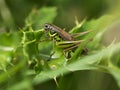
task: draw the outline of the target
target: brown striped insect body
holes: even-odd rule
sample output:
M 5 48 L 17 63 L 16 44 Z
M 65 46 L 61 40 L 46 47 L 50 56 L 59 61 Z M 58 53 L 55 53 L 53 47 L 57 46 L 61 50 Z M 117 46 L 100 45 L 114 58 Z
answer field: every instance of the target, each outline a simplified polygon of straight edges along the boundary
M 85 40 L 75 40 L 73 36 L 64 30 L 63 30 L 60 28 L 52 24 L 47 23 L 44 25 L 44 29 L 49 35 L 49 36 L 55 40 L 56 40 L 58 47 L 63 48 L 63 52 L 66 57 L 66 58 L 70 58 L 71 57 L 70 52 L 75 50 L 80 44 L 80 43 L 84 41 Z M 82 52 L 87 53 L 87 49 L 86 48 L 82 50 L 84 51 Z M 68 55 L 65 54 L 68 52 Z

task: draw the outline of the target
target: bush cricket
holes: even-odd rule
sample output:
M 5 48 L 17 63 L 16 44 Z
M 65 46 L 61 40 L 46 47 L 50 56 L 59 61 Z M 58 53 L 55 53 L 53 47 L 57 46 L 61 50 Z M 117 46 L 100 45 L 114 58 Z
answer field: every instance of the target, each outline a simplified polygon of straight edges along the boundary
M 73 52 L 80 44 L 81 43 L 85 40 L 77 40 L 70 34 L 64 30 L 52 24 L 46 23 L 44 26 L 44 30 L 48 33 L 49 37 L 53 39 L 53 41 L 58 42 L 55 44 L 59 45 L 57 46 L 63 49 L 63 53 L 67 59 L 71 58 L 71 52 Z M 83 54 L 87 54 L 88 51 L 87 48 L 83 48 L 82 53 Z M 82 35 L 87 33 L 89 32 L 82 32 L 84 33 L 79 33 Z

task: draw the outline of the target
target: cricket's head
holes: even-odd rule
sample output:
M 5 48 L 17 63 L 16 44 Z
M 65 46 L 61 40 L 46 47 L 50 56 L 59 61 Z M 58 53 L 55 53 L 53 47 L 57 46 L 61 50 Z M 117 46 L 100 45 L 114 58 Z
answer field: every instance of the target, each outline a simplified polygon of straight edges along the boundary
M 46 31 L 51 30 L 51 25 L 52 24 L 46 23 L 44 25 L 44 30 Z
M 50 36 L 57 34 L 56 33 L 55 29 L 53 25 L 48 23 L 45 23 L 44 25 L 44 29 L 47 33 L 48 31 Z

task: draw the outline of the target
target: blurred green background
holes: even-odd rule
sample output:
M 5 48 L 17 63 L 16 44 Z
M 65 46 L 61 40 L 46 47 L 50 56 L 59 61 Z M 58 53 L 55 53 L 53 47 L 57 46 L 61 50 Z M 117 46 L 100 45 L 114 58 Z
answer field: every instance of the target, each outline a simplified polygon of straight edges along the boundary
M 112 1 L 113 0 L 110 0 L 108 3 L 108 0 L 75 0 L 77 1 L 71 0 L 53 0 L 55 1 L 49 0 L 16 0 L 18 1 L 14 0 L 1 0 L 0 7 L 1 5 L 1 15 L 2 13 L 3 12 L 7 14 L 8 13 L 7 11 L 8 9 L 10 13 L 15 25 L 18 27 L 20 27 L 24 25 L 24 19 L 26 18 L 33 8 L 37 8 L 54 6 L 57 8 L 57 14 L 58 12 L 57 16 L 54 21 L 57 25 L 65 27 L 70 28 L 74 25 L 75 17 L 78 17 L 78 21 L 79 19 L 80 21 L 84 18 L 87 17 L 89 19 L 93 18 L 97 18 L 103 14 L 104 14 L 105 11 L 108 10 L 111 5 Z M 6 22 L 7 24 L 7 21 Z
M 87 18 L 87 20 L 96 19 L 98 18 L 113 8 L 114 8 L 115 5 L 117 5 L 119 0 L 53 0 L 55 1 L 51 0 L 0 0 L 0 33 L 15 31 L 16 31 L 20 28 L 22 28 L 25 24 L 25 19 L 33 9 L 36 9 L 44 7 L 52 7 L 52 6 L 56 7 L 57 11 L 57 15 L 53 22 L 55 24 L 62 27 L 67 29 L 68 30 L 72 28 L 75 24 L 75 18 L 76 16 L 78 20 L 81 21 L 85 18 Z M 119 90 L 118 86 L 113 77 L 109 74 L 104 73 L 96 71 L 78 71 L 71 74 L 66 75 L 64 78 L 64 82 L 61 82 L 60 87 L 59 85 L 58 89 L 54 81 L 55 80 L 53 80 L 37 85 L 25 90 Z M 0 90 L 3 90 L 4 86 L 5 86 L 3 82 L 3 85 L 0 86 Z M 108 39 L 105 38 L 106 41 L 102 41 L 106 44 L 107 43 L 108 45 Z

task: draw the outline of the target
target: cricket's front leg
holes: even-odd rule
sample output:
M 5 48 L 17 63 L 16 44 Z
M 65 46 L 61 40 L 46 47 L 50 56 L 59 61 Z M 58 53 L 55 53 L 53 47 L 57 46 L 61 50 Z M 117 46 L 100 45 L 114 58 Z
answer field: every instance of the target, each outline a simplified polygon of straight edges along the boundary
M 50 60 L 55 53 L 55 49 L 54 49 L 56 41 L 53 39 L 55 38 L 53 38 L 52 51 L 50 54 L 50 57 L 49 55 L 48 61 L 50 61 Z
M 50 61 L 52 57 L 55 53 L 55 51 L 53 51 L 50 55 L 48 59 L 46 60 L 49 61 Z

